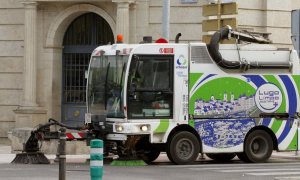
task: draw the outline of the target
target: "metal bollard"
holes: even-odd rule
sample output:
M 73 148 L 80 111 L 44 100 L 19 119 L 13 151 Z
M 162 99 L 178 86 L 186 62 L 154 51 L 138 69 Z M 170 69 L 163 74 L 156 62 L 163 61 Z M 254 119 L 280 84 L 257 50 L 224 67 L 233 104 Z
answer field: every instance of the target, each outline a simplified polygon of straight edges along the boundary
M 59 180 L 65 180 L 66 178 L 66 154 L 65 150 L 66 142 L 66 129 L 64 128 L 60 128 L 59 145 L 58 150 L 59 148 Z
M 90 172 L 91 180 L 102 180 L 103 174 L 103 141 L 98 139 L 93 139 L 95 140 L 91 140 L 90 145 Z

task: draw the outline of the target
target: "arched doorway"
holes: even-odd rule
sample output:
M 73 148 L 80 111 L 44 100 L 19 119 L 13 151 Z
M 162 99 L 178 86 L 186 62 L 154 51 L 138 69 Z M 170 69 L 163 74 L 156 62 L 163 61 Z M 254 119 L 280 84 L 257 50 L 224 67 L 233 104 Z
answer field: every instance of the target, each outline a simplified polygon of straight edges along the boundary
M 84 122 L 84 117 L 86 110 L 86 98 L 85 94 L 86 86 L 86 75 L 90 58 L 91 53 L 97 46 L 115 42 L 114 39 L 112 30 L 108 23 L 100 16 L 94 13 L 88 13 L 80 16 L 73 21 L 68 28 L 64 36 L 63 45 L 64 47 L 63 52 L 62 75 L 63 73 L 62 88 L 62 122 L 73 126 L 78 125 L 82 125 Z

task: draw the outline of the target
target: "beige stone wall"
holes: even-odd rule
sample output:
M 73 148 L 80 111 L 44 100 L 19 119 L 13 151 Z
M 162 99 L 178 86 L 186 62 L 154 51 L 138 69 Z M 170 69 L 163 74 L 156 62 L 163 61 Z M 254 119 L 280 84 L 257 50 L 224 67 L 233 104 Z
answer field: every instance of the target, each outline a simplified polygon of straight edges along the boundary
M 0 65 L 1 63 L 0 70 L 0 143 L 8 143 L 7 136 L 7 131 L 14 127 L 14 115 L 13 110 L 15 110 L 20 103 L 22 95 L 23 85 L 23 72 L 24 32 L 24 12 L 22 4 L 19 3 L 19 0 L 5 0 L 0 2 Z
M 270 38 L 273 42 L 275 44 L 279 47 L 291 47 L 291 10 L 295 9 L 300 8 L 299 1 L 295 0 L 288 0 L 284 1 L 278 0 L 256 0 L 250 1 L 238 0 L 239 6 L 239 10 L 238 21 L 239 27 L 251 30 L 262 32 L 271 33 Z
M 296 9 L 300 9 L 300 0 L 288 0 L 284 1 L 280 0 L 253 0 L 249 1 L 245 0 L 236 0 L 239 8 L 237 17 L 238 27 L 247 30 L 267 33 L 271 33 L 270 37 L 278 47 L 291 47 L 291 10 Z M 184 42 L 198 41 L 202 39 L 202 21 L 207 18 L 202 17 L 202 5 L 207 4 L 207 0 L 200 0 L 195 4 L 181 4 L 180 1 L 171 1 L 170 20 L 170 40 L 173 41 L 177 33 L 181 32 L 182 34 L 181 40 Z M 149 3 L 149 28 L 148 33 L 153 36 L 154 40 L 161 37 L 162 7 L 162 0 L 151 0 Z
M 177 33 L 181 33 L 182 35 L 180 39 L 182 42 L 186 42 L 199 41 L 202 39 L 202 20 L 204 19 L 202 16 L 202 5 L 206 3 L 206 1 L 200 0 L 195 4 L 181 4 L 180 1 L 171 1 L 170 16 L 170 41 L 173 42 Z M 162 0 L 151 0 L 149 4 L 149 27 L 150 25 L 149 31 L 149 35 L 153 36 L 153 41 L 161 37 L 162 30 L 161 26 L 162 18 Z
M 292 0 L 292 7 L 293 11 L 295 9 L 300 9 L 300 1 L 296 0 Z

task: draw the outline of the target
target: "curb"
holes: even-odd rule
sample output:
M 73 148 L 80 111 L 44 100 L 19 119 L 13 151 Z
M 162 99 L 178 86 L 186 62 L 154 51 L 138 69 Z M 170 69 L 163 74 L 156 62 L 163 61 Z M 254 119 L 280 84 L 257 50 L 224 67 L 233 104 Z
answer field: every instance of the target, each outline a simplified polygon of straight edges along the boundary
M 277 153 L 279 154 L 272 154 L 271 158 L 276 158 L 289 159 L 296 160 L 300 160 L 300 156 L 298 155 L 293 154 L 295 153 L 291 154 L 283 154 Z
M 300 157 L 296 157 L 282 156 L 275 156 L 271 157 L 273 159 L 278 158 L 283 159 L 296 160 L 300 160 Z
M 275 177 L 275 179 L 273 180 L 300 180 L 300 177 Z

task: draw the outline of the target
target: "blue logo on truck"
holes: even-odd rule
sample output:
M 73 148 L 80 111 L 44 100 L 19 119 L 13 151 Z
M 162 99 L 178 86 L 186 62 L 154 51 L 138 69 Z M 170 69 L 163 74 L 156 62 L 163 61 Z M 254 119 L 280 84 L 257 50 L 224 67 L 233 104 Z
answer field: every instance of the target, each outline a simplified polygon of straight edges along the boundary
M 255 96 L 255 101 L 257 106 L 262 112 L 271 113 L 276 111 L 281 106 L 282 102 L 282 94 L 280 90 L 276 85 L 269 83 L 265 84 L 264 84 L 257 89 Z

